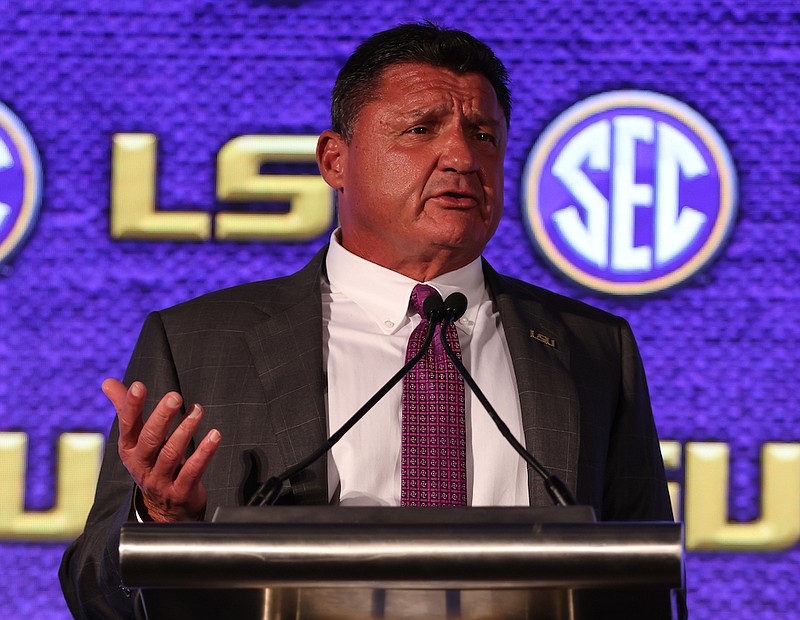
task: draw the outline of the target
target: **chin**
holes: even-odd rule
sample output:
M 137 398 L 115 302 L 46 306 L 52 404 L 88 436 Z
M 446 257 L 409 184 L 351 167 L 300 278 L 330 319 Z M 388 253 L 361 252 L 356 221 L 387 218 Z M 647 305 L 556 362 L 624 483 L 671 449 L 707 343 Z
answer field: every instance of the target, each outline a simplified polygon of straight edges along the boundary
M 450 251 L 455 255 L 461 255 L 467 257 L 471 257 L 470 261 L 481 254 L 488 240 L 484 235 L 465 234 L 439 238 L 433 245 Z

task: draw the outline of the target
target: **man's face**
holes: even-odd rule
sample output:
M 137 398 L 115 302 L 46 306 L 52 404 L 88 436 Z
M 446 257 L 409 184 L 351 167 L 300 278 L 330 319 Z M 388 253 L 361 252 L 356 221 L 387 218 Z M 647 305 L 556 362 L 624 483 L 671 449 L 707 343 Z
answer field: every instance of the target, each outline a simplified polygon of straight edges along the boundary
M 461 75 L 431 65 L 406 63 L 387 67 L 370 102 L 363 107 L 354 122 L 351 143 L 345 144 L 339 135 L 328 131 L 321 137 L 318 152 L 323 176 L 338 192 L 343 247 L 364 258 L 417 279 L 428 279 L 466 264 L 478 257 L 498 226 L 503 204 L 503 164 L 507 138 L 506 118 L 491 85 L 484 76 L 472 73 Z M 325 157 L 335 149 L 337 155 Z

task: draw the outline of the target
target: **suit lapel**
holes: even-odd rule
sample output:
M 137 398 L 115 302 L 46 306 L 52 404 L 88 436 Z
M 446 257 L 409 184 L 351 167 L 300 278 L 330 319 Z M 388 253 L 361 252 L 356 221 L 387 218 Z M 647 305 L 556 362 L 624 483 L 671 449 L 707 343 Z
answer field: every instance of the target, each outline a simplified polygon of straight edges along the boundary
M 306 457 L 327 438 L 327 427 L 324 395 L 325 391 L 322 346 L 322 311 L 320 281 L 327 246 L 299 273 L 277 281 L 267 300 L 259 300 L 259 305 L 268 317 L 245 334 L 267 401 L 267 413 L 282 461 L 270 466 L 269 475 L 275 475 Z M 299 503 L 327 503 L 327 462 L 324 457 L 319 459 L 305 472 L 290 480 L 294 500 Z
M 560 477 L 574 493 L 576 488 L 579 447 L 579 403 L 576 389 L 570 374 L 570 355 L 569 336 L 558 319 L 550 314 L 535 295 L 535 289 L 511 279 L 499 275 L 484 261 L 485 277 L 500 314 L 518 385 L 526 448 L 552 473 Z M 552 504 L 540 478 L 533 472 L 529 472 L 529 488 L 531 505 L 548 506 Z

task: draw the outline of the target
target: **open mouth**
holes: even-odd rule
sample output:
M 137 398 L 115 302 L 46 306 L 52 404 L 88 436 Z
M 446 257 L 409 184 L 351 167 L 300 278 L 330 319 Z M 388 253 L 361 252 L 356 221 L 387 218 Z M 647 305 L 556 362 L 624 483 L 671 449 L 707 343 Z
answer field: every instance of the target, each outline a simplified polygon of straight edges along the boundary
M 462 206 L 462 207 L 475 205 L 477 201 L 474 195 L 457 192 L 445 192 L 435 197 L 444 202 L 452 204 L 456 206 Z

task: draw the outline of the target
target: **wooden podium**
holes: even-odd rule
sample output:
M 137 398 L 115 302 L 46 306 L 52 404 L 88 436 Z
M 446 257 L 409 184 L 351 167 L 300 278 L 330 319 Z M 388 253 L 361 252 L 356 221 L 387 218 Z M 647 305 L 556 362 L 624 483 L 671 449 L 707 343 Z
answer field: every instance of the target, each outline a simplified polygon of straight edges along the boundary
M 141 613 L 149 620 L 222 618 L 279 620 L 404 618 L 545 619 L 626 618 L 672 618 L 670 590 L 682 588 L 683 570 L 682 525 L 673 523 L 595 523 L 591 507 L 523 508 L 276 507 L 219 509 L 212 523 L 170 524 L 127 524 L 121 529 L 120 560 L 124 585 L 141 589 Z

